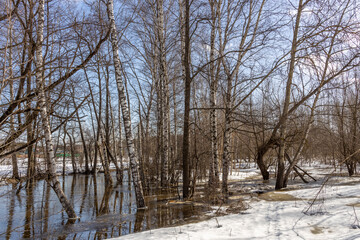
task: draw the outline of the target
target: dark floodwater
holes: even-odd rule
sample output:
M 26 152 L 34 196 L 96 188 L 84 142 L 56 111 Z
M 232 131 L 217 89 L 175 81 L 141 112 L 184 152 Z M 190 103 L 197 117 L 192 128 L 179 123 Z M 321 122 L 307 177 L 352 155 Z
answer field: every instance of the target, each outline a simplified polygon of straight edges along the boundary
M 106 189 L 103 174 L 97 174 L 96 179 L 91 175 L 71 175 L 60 178 L 65 193 L 72 203 L 76 212 L 80 218 L 73 224 L 68 224 L 66 213 L 62 211 L 61 205 L 53 191 L 43 180 L 36 181 L 32 190 L 23 188 L 17 196 L 15 186 L 0 186 L 0 239 L 20 239 L 24 238 L 39 239 L 102 239 L 120 236 L 135 232 L 190 222 L 201 218 L 207 209 L 205 207 L 188 204 L 168 204 L 168 199 L 177 199 L 177 190 L 164 192 L 154 189 L 146 199 L 148 209 L 136 211 L 135 195 L 125 176 L 124 184 Z

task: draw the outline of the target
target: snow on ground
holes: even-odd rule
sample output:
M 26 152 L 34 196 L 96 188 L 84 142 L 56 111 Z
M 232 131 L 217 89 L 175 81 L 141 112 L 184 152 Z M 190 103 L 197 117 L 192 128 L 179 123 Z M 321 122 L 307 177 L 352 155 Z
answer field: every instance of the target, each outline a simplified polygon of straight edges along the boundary
M 233 170 L 232 174 L 229 175 L 228 178 L 229 181 L 236 180 L 240 180 L 248 178 L 259 175 L 258 170 L 255 168 L 249 168 L 247 169 L 239 169 Z M 220 179 L 222 179 L 222 173 L 219 174 Z
M 9 165 L 4 164 L 0 165 L 0 183 L 1 185 L 1 180 L 5 180 L 6 178 L 10 178 L 12 175 L 13 169 L 12 165 Z M 22 177 L 26 176 L 28 167 L 27 158 L 18 158 L 18 169 L 20 176 L 21 177 Z M 45 172 L 46 170 L 46 165 L 44 160 L 40 158 L 38 158 L 36 167 L 38 172 Z M 69 174 L 73 173 L 73 167 L 70 158 L 66 158 L 65 161 L 65 174 Z M 62 174 L 63 170 L 63 165 L 62 158 L 61 160 L 57 160 L 56 169 L 56 173 L 58 174 Z M 78 172 L 82 172 L 85 171 L 85 164 L 81 165 L 77 164 L 76 168 Z M 101 163 L 98 163 L 97 166 L 98 171 L 103 169 Z M 128 162 L 123 161 L 123 164 L 124 168 L 128 168 Z M 110 169 L 116 169 L 115 165 L 112 163 L 110 163 Z
M 193 239 L 288 239 L 360 239 L 360 225 L 358 215 L 360 219 L 360 177 L 333 177 L 321 188 L 325 175 L 332 172 L 328 165 L 307 168 L 313 175 L 317 177 L 318 181 L 306 185 L 298 182 L 289 187 L 297 190 L 279 191 L 273 191 L 261 195 L 248 197 L 244 200 L 251 207 L 240 214 L 233 214 L 216 217 L 212 211 L 213 218 L 202 222 L 173 227 L 163 228 L 128 235 L 115 239 L 168 239 L 186 240 Z M 249 169 L 233 173 L 232 179 L 242 179 L 259 173 L 257 169 Z
M 240 214 L 231 214 L 224 216 L 219 216 L 215 214 L 219 207 L 213 207 L 214 211 L 207 213 L 214 218 L 201 222 L 180 226 L 156 229 L 124 236 L 116 239 L 131 239 L 135 240 L 142 239 L 187 239 L 304 239 L 360 239 L 360 224 L 358 215 L 360 219 L 360 177 L 342 177 L 341 174 L 346 175 L 346 169 L 340 168 L 333 172 L 333 166 L 319 164 L 315 165 L 306 165 L 300 166 L 319 181 L 306 184 L 296 181 L 290 183 L 289 189 L 296 189 L 287 191 L 268 192 L 260 195 L 254 194 L 255 188 L 268 190 L 274 187 L 273 181 L 260 187 L 258 183 L 241 188 L 253 193 L 243 197 L 243 201 L 251 207 Z M 230 182 L 247 179 L 259 179 L 259 170 L 253 167 L 251 168 L 234 170 L 229 177 Z M 0 176 L 11 176 L 12 166 L 0 166 Z M 329 180 L 323 188 L 321 184 L 329 173 L 337 174 Z M 26 161 L 20 161 L 20 170 L 23 176 L 26 172 Z M 72 172 L 71 163 L 66 163 L 66 171 Z M 236 184 L 229 188 L 236 192 Z M 62 172 L 62 166 L 58 167 L 57 172 Z M 220 208 L 226 210 L 225 205 Z
M 0 176 L 5 178 L 7 177 L 11 177 L 13 169 L 12 165 L 0 165 Z M 26 176 L 27 170 L 27 159 L 18 159 L 18 168 L 20 176 L 20 177 L 25 176 Z M 68 174 L 73 172 L 72 164 L 70 159 L 67 159 L 66 162 L 65 169 L 65 173 Z M 44 172 L 46 168 L 45 165 L 44 160 L 40 159 L 38 159 L 37 166 L 37 170 L 42 171 Z M 56 165 L 56 172 L 58 173 L 62 173 L 63 168 L 62 163 Z

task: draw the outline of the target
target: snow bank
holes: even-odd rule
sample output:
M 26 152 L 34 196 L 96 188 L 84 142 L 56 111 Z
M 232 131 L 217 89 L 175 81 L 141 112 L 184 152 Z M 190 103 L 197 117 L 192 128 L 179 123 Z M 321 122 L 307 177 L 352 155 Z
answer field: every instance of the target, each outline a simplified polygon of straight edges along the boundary
M 272 201 L 261 200 L 257 197 L 254 197 L 248 201 L 251 207 L 242 214 L 235 214 L 219 217 L 215 217 L 209 220 L 197 223 L 174 227 L 162 228 L 128 235 L 115 239 L 168 239 L 186 240 L 193 239 L 308 239 L 360 239 L 360 225 L 357 216 L 360 216 L 360 192 L 358 191 L 360 183 L 359 178 L 350 178 L 354 181 L 348 185 L 344 183 L 338 178 L 334 178 L 322 189 L 320 183 L 310 185 L 311 188 L 289 191 L 285 191 L 273 192 L 274 195 L 291 195 L 293 200 L 283 201 L 270 200 Z M 312 201 L 316 197 L 316 201 Z

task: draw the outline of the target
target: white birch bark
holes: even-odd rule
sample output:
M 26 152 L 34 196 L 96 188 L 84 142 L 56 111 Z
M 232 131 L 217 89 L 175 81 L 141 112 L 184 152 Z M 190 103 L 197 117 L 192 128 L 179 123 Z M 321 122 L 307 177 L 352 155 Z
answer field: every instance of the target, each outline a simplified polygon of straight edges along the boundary
M 162 110 L 161 112 L 162 130 L 161 135 L 162 133 L 161 164 L 161 185 L 165 187 L 168 183 L 168 176 L 169 148 L 169 130 L 168 126 L 169 116 L 169 97 L 168 78 L 166 62 L 165 44 L 164 29 L 163 3 L 163 0 L 157 0 L 157 21 L 159 57 L 159 77 L 161 89 L 161 106 Z
M 127 100 L 125 93 L 124 83 L 122 78 L 120 58 L 118 54 L 117 35 L 114 16 L 113 4 L 113 0 L 109 0 L 107 3 L 107 7 L 108 15 L 110 23 L 111 31 L 111 41 L 113 54 L 113 58 L 115 70 L 115 74 L 118 90 L 123 118 L 125 134 L 127 145 L 130 162 L 130 169 L 132 174 L 132 178 L 135 191 L 137 206 L 139 208 L 145 207 L 145 201 L 144 201 L 142 185 L 140 179 L 136 153 L 135 151 L 132 133 L 131 128 L 131 122 L 129 110 Z
M 214 0 L 210 0 L 211 14 L 211 23 L 210 50 L 210 109 L 210 123 L 211 143 L 211 147 L 212 157 L 210 165 L 209 182 L 209 186 L 213 186 L 217 187 L 219 180 L 218 157 L 217 119 L 217 114 L 215 108 L 217 104 L 217 99 L 216 99 L 218 84 L 217 78 L 215 75 L 215 49 L 216 21 L 217 17 L 220 17 L 219 11 L 220 7 L 221 1 L 217 3 L 218 2 Z M 217 11 L 215 8 L 215 3 L 217 6 Z
M 39 90 L 38 98 L 38 102 L 41 114 L 42 126 L 45 138 L 46 148 L 46 161 L 47 165 L 48 179 L 49 183 L 55 192 L 68 216 L 71 219 L 77 218 L 75 211 L 66 197 L 62 189 L 59 181 L 56 175 L 56 168 L 52 137 L 47 107 L 45 93 L 44 89 L 45 81 L 43 77 L 43 64 L 42 47 L 43 39 L 44 17 L 44 0 L 39 0 L 38 19 L 37 37 L 36 48 L 36 83 Z
M 118 109 L 118 118 L 119 136 L 119 141 L 118 145 L 119 151 L 118 151 L 120 162 L 120 171 L 119 182 L 122 183 L 123 179 L 124 168 L 123 163 L 123 154 L 122 137 L 121 119 L 121 107 L 120 100 L 119 98 Z
M 231 107 L 232 100 L 231 102 L 232 93 L 231 95 L 232 86 L 233 88 L 231 79 L 227 79 L 227 88 L 225 102 L 226 106 L 225 109 L 225 125 L 223 143 L 223 149 L 222 170 L 222 192 L 225 200 L 226 199 L 228 198 L 228 183 L 229 165 L 230 160 L 231 162 L 230 155 L 230 146 L 231 124 Z
M 229 65 L 226 62 L 225 58 L 221 58 L 223 65 L 224 71 L 227 77 L 227 87 L 225 95 L 225 128 L 224 133 L 223 156 L 223 170 L 222 189 L 225 199 L 229 196 L 227 196 L 228 193 L 227 178 L 229 163 L 231 161 L 230 157 L 230 153 L 231 145 L 230 147 L 231 124 L 231 117 L 233 109 L 232 104 L 234 100 L 232 94 L 234 96 L 237 77 L 240 68 L 243 63 L 243 59 L 245 55 L 251 48 L 254 42 L 257 35 L 257 32 L 261 17 L 262 11 L 266 0 L 262 0 L 260 4 L 258 13 L 256 14 L 254 11 L 253 1 L 249 1 L 249 12 L 247 16 L 247 22 L 244 27 L 244 31 L 238 46 L 239 54 L 238 52 L 236 65 L 231 69 Z M 220 56 L 224 56 L 224 51 L 227 40 L 222 43 L 221 34 L 221 27 L 219 24 L 218 28 L 220 39 Z M 224 40 L 228 37 L 225 32 Z M 250 32 L 252 28 L 253 28 L 253 32 Z M 230 19 L 226 20 L 229 21 Z

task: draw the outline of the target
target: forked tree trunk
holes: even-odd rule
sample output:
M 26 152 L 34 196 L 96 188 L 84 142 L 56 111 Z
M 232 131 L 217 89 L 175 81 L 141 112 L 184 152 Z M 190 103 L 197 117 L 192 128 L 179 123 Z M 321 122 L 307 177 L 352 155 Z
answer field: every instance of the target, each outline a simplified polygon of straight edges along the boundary
M 131 122 L 128 105 L 127 99 L 125 94 L 124 83 L 122 77 L 121 66 L 120 59 L 118 53 L 118 46 L 117 44 L 118 40 L 116 28 L 115 23 L 113 5 L 113 0 L 109 0 L 107 3 L 107 7 L 108 15 L 110 23 L 111 31 L 111 41 L 113 54 L 113 58 L 115 70 L 115 76 L 117 84 L 121 107 L 124 125 L 126 139 L 128 151 L 130 162 L 130 168 L 132 175 L 133 183 L 136 197 L 137 207 L 141 208 L 145 207 L 145 201 L 144 201 L 142 185 L 140 179 L 136 153 L 135 151 L 133 139 L 131 126 Z
M 68 216 L 71 219 L 77 218 L 75 211 L 66 197 L 62 189 L 59 181 L 56 175 L 56 167 L 52 138 L 48 113 L 46 101 L 44 88 L 45 82 L 43 76 L 44 75 L 42 49 L 43 38 L 44 18 L 44 0 L 39 0 L 38 19 L 37 39 L 36 48 L 36 81 L 37 87 L 39 91 L 38 97 L 38 101 L 41 114 L 43 132 L 45 137 L 46 147 L 46 158 L 48 178 L 49 183 L 55 192 Z

